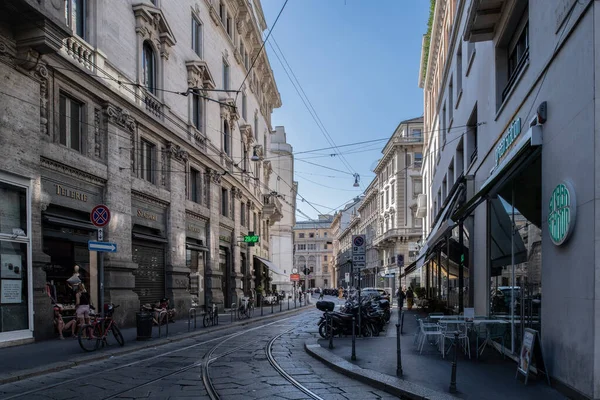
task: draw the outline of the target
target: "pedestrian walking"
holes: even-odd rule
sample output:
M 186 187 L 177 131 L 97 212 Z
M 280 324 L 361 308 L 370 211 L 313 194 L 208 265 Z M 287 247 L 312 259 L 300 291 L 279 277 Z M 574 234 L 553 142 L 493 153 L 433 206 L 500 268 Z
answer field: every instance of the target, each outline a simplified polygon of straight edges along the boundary
M 409 287 L 406 292 L 407 308 L 409 310 L 411 310 L 413 306 L 414 298 L 414 294 L 411 287 Z
M 320 290 L 319 300 L 322 300 L 324 297 L 324 291 L 325 290 L 321 289 Z

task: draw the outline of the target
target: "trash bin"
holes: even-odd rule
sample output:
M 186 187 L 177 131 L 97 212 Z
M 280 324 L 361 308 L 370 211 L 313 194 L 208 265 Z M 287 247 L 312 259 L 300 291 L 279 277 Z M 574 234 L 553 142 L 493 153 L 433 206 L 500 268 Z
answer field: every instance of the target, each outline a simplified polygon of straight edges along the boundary
M 137 340 L 147 340 L 151 339 L 152 335 L 153 317 L 151 313 L 140 312 L 136 314 L 137 334 Z

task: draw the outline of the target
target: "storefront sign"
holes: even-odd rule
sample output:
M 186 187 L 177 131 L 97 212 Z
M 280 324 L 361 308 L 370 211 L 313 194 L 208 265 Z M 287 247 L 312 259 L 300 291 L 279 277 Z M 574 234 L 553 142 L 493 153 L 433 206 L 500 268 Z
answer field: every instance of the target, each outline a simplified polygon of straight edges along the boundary
M 88 202 L 88 197 L 86 193 L 84 193 L 61 186 L 63 185 L 55 184 L 56 192 L 56 194 L 60 196 L 67 197 L 84 202 Z
M 1 292 L 0 303 L 7 304 L 17 304 L 22 302 L 22 280 L 10 280 L 4 279 L 1 281 L 1 285 L 0 292 Z
M 502 138 L 496 148 L 495 153 L 495 161 L 496 167 L 507 152 L 510 147 L 515 141 L 521 132 L 521 119 L 517 118 L 509 127 L 507 131 Z
M 548 227 L 550 237 L 553 243 L 558 246 L 566 242 L 573 230 L 576 216 L 576 201 L 574 188 L 569 182 L 565 181 L 556 186 L 551 196 L 549 204 Z
M 154 221 L 157 221 L 157 216 L 154 214 L 147 212 L 143 210 L 138 209 L 137 212 L 137 216 L 142 218 Z

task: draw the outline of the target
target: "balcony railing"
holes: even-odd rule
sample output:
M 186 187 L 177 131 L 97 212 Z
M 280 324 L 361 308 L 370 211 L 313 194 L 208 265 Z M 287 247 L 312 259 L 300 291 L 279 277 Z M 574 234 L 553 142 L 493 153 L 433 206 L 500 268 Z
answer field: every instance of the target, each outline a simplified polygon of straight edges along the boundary
M 373 241 L 373 245 L 376 246 L 386 241 L 391 241 L 401 237 L 412 236 L 416 236 L 422 234 L 422 228 L 393 228 L 395 229 L 390 229 L 386 231 L 382 234 L 375 237 Z
M 60 50 L 85 68 L 95 73 L 95 69 L 96 61 L 95 63 L 96 54 L 93 48 L 83 40 L 75 36 L 71 36 L 63 40 L 63 48 Z

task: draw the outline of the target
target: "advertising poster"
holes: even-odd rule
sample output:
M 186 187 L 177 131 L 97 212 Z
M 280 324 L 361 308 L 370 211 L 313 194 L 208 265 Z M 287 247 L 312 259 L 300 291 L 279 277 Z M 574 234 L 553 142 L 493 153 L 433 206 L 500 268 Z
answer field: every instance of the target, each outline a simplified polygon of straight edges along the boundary
M 0 278 L 21 279 L 23 271 L 22 270 L 22 258 L 20 255 L 8 254 L 0 254 Z
M 0 303 L 5 304 L 17 304 L 22 302 L 22 280 L 10 280 L 2 279 L 0 289 Z
M 535 332 L 527 330 L 524 333 L 524 335 L 520 354 L 519 361 L 519 368 L 523 374 L 527 374 L 528 372 L 531 361 L 533 348 L 535 337 Z

